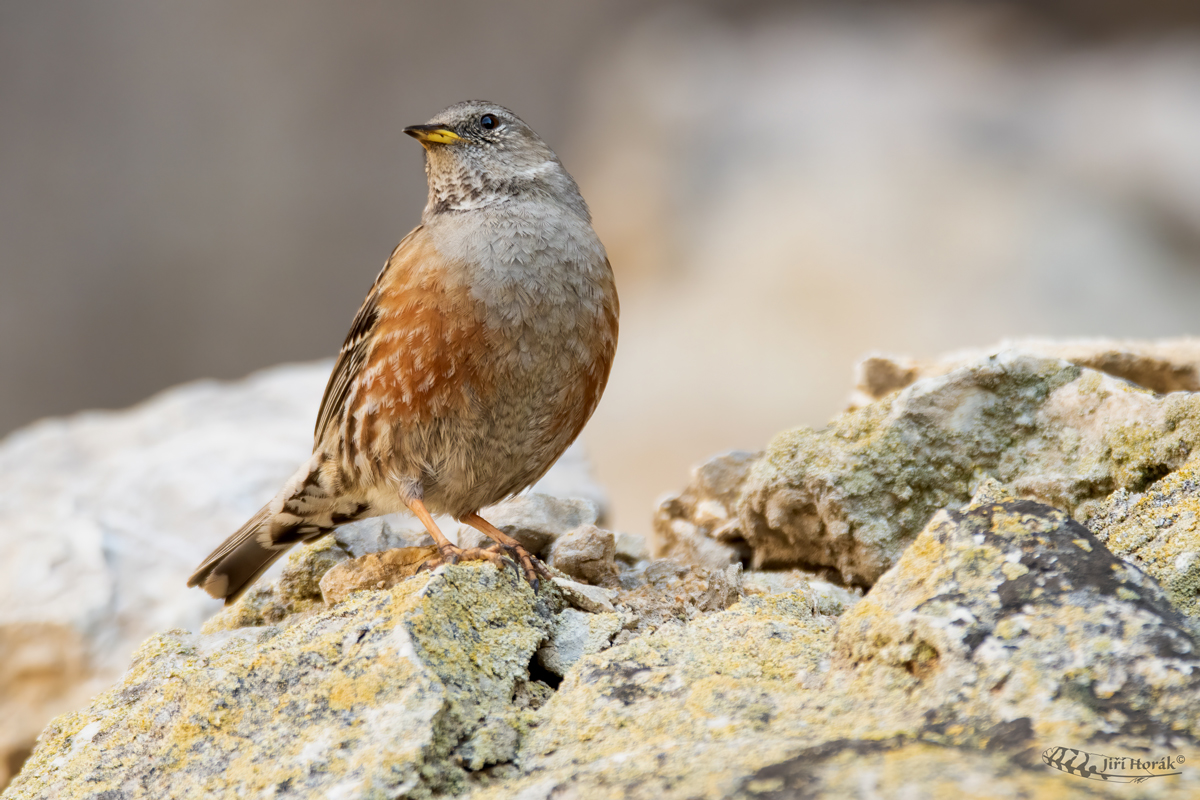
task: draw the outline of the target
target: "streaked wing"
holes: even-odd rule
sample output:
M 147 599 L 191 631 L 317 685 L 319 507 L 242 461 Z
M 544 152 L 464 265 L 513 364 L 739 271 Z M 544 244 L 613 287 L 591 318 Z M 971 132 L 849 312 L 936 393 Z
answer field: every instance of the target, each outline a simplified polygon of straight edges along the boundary
M 379 306 L 380 290 L 384 277 L 393 266 L 404 262 L 403 253 L 422 229 L 419 225 L 399 243 L 376 278 L 367 296 L 354 319 L 346 339 L 340 350 L 322 399 L 314 432 L 314 450 L 319 446 L 331 425 L 336 426 L 343 415 L 346 402 L 355 378 L 360 372 L 369 354 L 371 346 L 371 333 L 379 320 L 380 312 Z

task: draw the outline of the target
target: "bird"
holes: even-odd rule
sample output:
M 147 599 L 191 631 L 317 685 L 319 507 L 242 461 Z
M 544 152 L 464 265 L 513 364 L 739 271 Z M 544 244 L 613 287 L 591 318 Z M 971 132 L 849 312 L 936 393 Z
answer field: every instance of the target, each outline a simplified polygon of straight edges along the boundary
M 548 145 L 512 110 L 478 99 L 449 106 L 426 122 L 402 130 L 423 145 L 428 196 L 419 225 L 399 242 L 372 285 L 337 356 L 317 414 L 312 454 L 271 500 L 203 561 L 187 582 L 231 605 L 291 546 L 316 539 L 349 522 L 400 511 L 417 516 L 440 551 L 430 565 L 480 559 L 517 567 L 534 588 L 548 573 L 531 553 L 479 515 L 480 510 L 514 495 L 536 482 L 575 440 L 595 410 L 608 381 L 618 339 L 619 301 L 610 262 L 577 184 Z M 459 548 L 445 537 L 433 517 L 443 513 L 479 531 L 496 543 L 488 548 Z

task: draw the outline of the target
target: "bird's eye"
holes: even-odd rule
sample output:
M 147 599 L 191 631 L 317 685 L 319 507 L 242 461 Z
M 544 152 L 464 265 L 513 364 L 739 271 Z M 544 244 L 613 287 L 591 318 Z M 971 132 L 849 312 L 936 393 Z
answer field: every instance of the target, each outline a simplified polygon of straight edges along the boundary
M 480 125 L 485 129 L 492 130 L 498 125 L 498 119 L 494 116 L 490 114 L 485 114 L 480 119 Z

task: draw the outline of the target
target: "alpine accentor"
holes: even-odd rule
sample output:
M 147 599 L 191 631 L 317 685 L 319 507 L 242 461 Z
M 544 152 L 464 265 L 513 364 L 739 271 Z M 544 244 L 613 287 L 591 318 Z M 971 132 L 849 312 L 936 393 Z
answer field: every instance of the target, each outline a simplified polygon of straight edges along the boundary
M 404 129 L 424 146 L 429 194 L 420 225 L 397 245 L 354 319 L 331 374 L 317 417 L 313 455 L 266 506 L 210 555 L 188 580 L 231 604 L 289 547 L 324 535 L 343 523 L 407 509 L 422 521 L 448 563 L 462 558 L 500 561 L 499 549 L 519 559 L 528 580 L 545 571 L 519 544 L 479 516 L 479 510 L 523 490 L 542 476 L 578 435 L 596 407 L 607 381 L 618 335 L 618 301 L 611 269 L 576 183 L 542 139 L 511 111 L 490 102 L 469 101 L 446 108 L 428 123 Z M 497 541 L 496 548 L 461 550 L 445 538 L 431 516 L 446 513 Z

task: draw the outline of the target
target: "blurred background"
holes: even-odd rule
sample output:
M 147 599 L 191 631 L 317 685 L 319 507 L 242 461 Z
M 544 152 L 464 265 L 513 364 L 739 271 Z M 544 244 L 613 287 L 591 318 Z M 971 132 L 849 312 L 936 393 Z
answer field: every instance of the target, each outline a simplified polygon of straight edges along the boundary
M 487 98 L 512 107 L 554 147 L 582 187 L 617 274 L 622 298 L 622 340 L 607 396 L 584 435 L 620 529 L 647 534 L 655 497 L 684 486 L 690 466 L 721 450 L 761 448 L 776 431 L 802 424 L 819 426 L 843 406 L 855 358 L 871 350 L 922 355 L 1024 335 L 1156 337 L 1195 333 L 1200 287 L 1200 3 L 1188 0 L 918 3 L 638 2 L 626 0 L 309 3 L 246 1 L 167 4 L 145 0 L 74 3 L 0 3 L 0 435 L 46 415 L 129 405 L 167 386 L 199 377 L 237 378 L 264 366 L 334 355 L 370 282 L 397 241 L 416 224 L 426 196 L 420 148 L 400 132 L 458 99 Z

